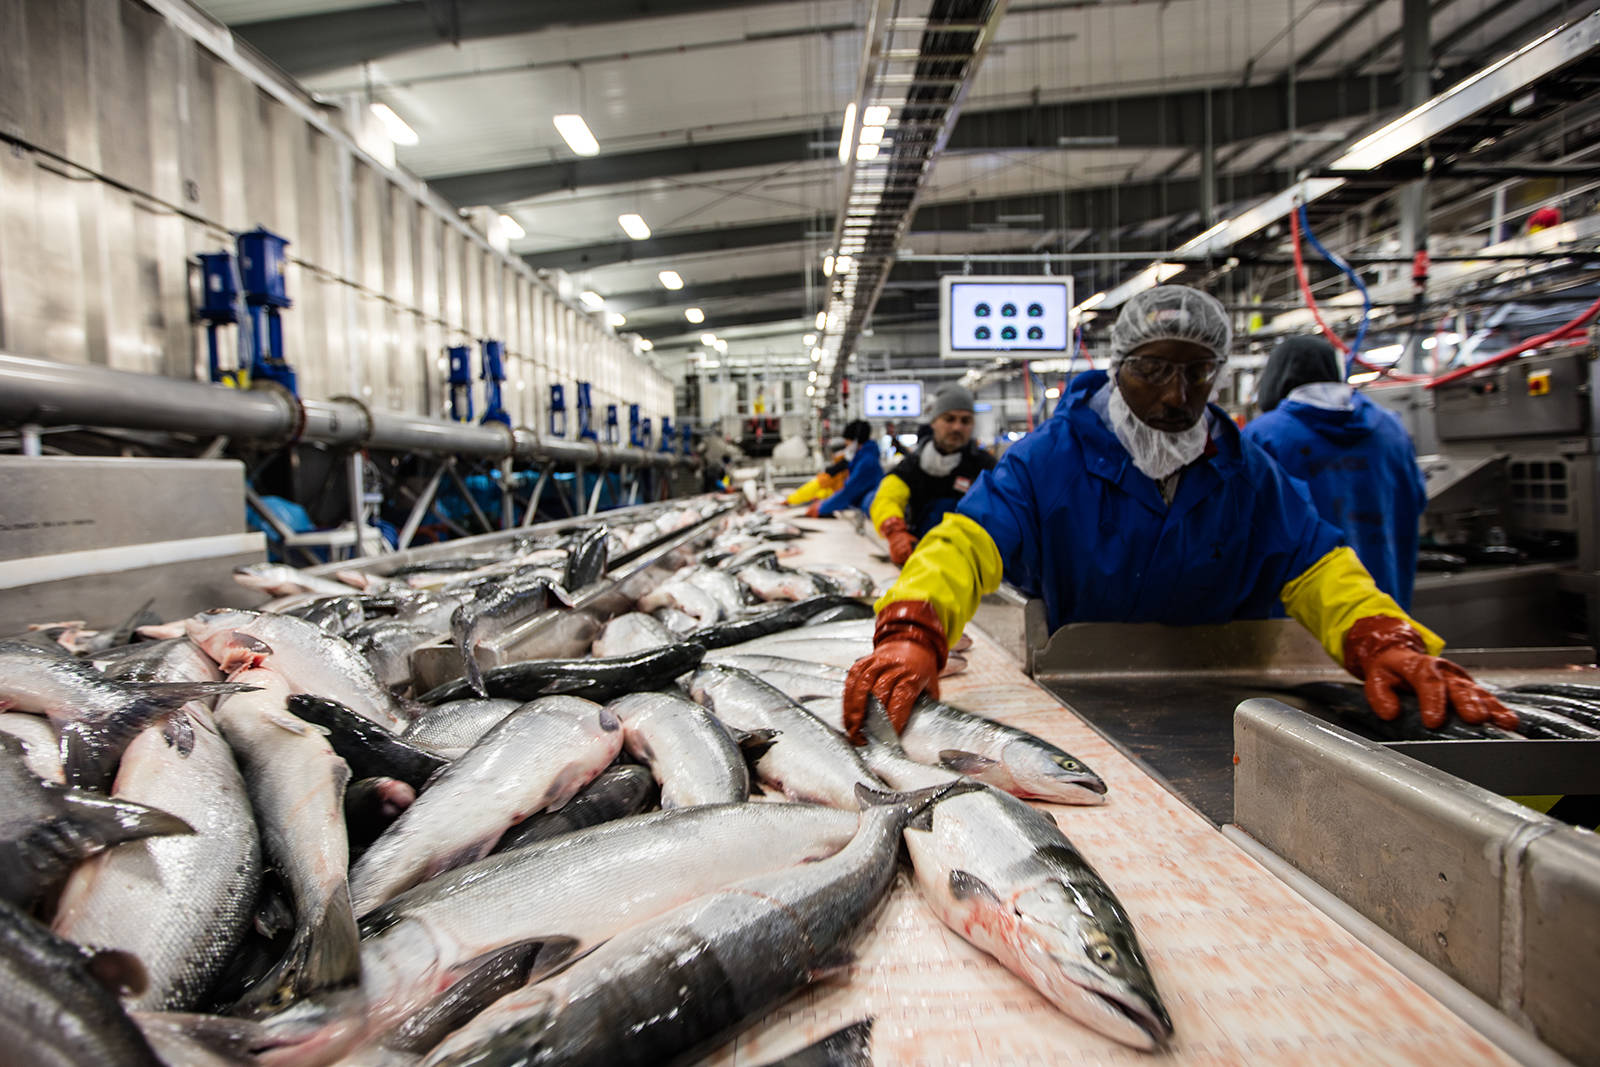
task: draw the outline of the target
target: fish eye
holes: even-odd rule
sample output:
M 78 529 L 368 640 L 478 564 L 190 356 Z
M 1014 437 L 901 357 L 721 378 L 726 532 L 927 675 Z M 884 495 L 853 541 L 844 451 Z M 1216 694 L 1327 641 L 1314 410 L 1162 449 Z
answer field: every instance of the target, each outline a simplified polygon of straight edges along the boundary
M 1059 756 L 1054 758 L 1058 765 L 1064 769 L 1071 770 L 1078 770 L 1080 766 L 1075 760 Z
M 1100 943 L 1091 947 L 1091 954 L 1097 963 L 1109 966 L 1117 961 L 1117 952 L 1107 944 Z

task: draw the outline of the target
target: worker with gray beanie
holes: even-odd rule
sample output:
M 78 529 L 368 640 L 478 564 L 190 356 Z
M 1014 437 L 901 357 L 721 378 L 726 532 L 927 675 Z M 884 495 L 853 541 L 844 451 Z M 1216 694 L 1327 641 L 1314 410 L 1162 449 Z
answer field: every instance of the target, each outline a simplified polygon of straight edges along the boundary
M 975 402 L 970 391 L 955 382 L 939 388 L 926 415 L 927 430 L 913 449 L 890 474 L 884 477 L 870 511 L 871 522 L 887 542 L 891 560 L 901 566 L 911 554 L 919 538 L 953 510 L 981 473 L 995 466 L 993 458 L 976 446 L 973 436 Z
M 1401 713 L 1401 692 L 1415 692 L 1423 724 L 1436 730 L 1452 711 L 1464 722 L 1515 728 L 1516 714 L 1440 653 L 1446 643 L 1381 590 L 1339 529 L 1319 516 L 1304 488 L 1209 401 L 1229 352 L 1231 329 L 1227 312 L 1214 297 L 1193 288 L 1166 284 L 1141 291 L 1123 305 L 1111 333 L 1112 369 L 1075 376 L 1054 415 L 1015 445 L 919 543 L 892 587 L 878 600 L 873 653 L 854 664 L 847 677 L 841 715 L 847 732 L 858 738 L 870 696 L 881 702 L 893 727 L 903 729 L 922 693 L 937 694 L 938 675 L 984 595 L 995 591 L 1004 580 L 1043 601 L 1051 630 L 1079 622 L 1151 623 L 1188 626 L 1270 617 L 1280 606 L 1316 637 L 1333 660 L 1365 683 L 1365 699 L 1379 719 L 1393 720 Z M 1196 715 L 1223 714 L 1230 707 L 1197 705 Z

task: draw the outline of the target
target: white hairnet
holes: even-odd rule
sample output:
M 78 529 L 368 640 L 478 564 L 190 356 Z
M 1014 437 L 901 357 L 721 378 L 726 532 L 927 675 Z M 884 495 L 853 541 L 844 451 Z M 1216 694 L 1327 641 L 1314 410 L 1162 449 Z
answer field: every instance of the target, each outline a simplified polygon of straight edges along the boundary
M 1231 325 L 1226 311 L 1217 299 L 1197 289 L 1180 285 L 1160 285 L 1136 294 L 1123 306 L 1111 332 L 1111 363 L 1113 368 L 1138 348 L 1152 341 L 1173 340 L 1194 343 L 1211 350 L 1219 360 L 1227 360 L 1232 339 Z

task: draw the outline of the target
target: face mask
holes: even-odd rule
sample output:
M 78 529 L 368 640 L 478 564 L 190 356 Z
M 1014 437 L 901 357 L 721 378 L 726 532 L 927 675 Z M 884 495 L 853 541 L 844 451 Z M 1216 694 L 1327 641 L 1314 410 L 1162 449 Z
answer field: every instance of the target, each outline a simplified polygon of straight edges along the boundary
M 1170 433 L 1155 429 L 1138 418 L 1127 405 L 1119 389 L 1113 384 L 1108 398 L 1107 415 L 1109 424 L 1118 440 L 1130 454 L 1136 467 L 1153 480 L 1159 482 L 1200 457 L 1204 452 L 1208 438 L 1207 416 L 1203 415 L 1190 429 L 1176 433 Z
M 947 454 L 940 452 L 931 438 L 922 445 L 918 452 L 918 463 L 922 470 L 935 477 L 944 477 L 954 472 L 961 459 L 961 452 Z

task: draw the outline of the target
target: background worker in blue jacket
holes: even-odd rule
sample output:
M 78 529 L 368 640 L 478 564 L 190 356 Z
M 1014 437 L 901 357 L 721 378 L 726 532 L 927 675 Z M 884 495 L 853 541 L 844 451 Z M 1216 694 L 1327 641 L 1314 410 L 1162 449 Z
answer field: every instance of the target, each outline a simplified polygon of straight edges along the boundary
M 1385 720 L 1399 716 L 1398 689 L 1415 690 L 1424 724 L 1437 727 L 1452 708 L 1463 721 L 1513 726 L 1517 718 L 1458 666 L 1438 657 L 1444 643 L 1380 590 L 1338 530 L 1318 516 L 1305 490 L 1256 445 L 1244 439 L 1223 410 L 1207 404 L 1232 342 L 1225 309 L 1211 296 L 1183 286 L 1158 286 L 1128 301 L 1111 331 L 1111 373 L 1092 371 L 1075 378 L 1053 417 L 1010 449 L 918 546 L 889 591 L 878 602 L 873 652 L 853 665 L 846 682 L 845 723 L 857 736 L 870 694 L 882 701 L 895 728 L 902 729 L 918 696 L 936 690 L 937 674 L 983 595 L 998 588 L 1003 576 L 1045 601 L 1051 629 L 1082 620 L 1188 625 L 1267 617 L 1279 601 L 1351 673 L 1364 680 L 1368 703 Z
M 846 425 L 844 432 L 846 457 L 849 461 L 849 473 L 843 487 L 825 499 L 813 502 L 806 514 L 810 517 L 828 517 L 840 511 L 852 508 L 866 510 L 868 498 L 877 487 L 883 476 L 883 469 L 878 447 L 873 440 L 870 424 L 864 420 L 855 420 Z
M 1381 590 L 1409 609 L 1416 575 L 1419 521 L 1427 503 L 1425 483 L 1411 440 L 1399 418 L 1345 384 L 1339 359 L 1331 344 L 1320 337 L 1288 337 L 1276 346 L 1261 379 L 1259 402 L 1265 413 L 1245 427 L 1244 436 L 1272 456 L 1289 474 L 1305 482 L 1321 517 L 1340 529 Z

